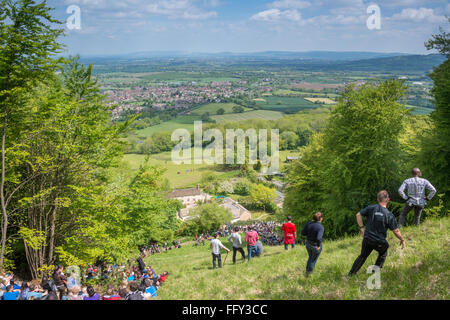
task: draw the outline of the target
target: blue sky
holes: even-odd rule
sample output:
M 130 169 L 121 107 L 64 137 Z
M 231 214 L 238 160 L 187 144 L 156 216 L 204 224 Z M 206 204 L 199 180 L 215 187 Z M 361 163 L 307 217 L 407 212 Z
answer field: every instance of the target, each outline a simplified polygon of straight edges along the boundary
M 374 0 L 229 0 L 47 0 L 48 4 L 56 9 L 54 16 L 65 21 L 70 15 L 66 11 L 70 5 L 77 5 L 81 10 L 81 30 L 67 30 L 64 41 L 70 54 L 94 55 L 117 54 L 146 51 L 228 52 L 253 52 L 273 50 L 280 51 L 308 51 L 317 50 L 340 51 L 360 51 L 426 53 L 423 43 L 433 34 L 437 32 L 439 26 L 450 29 L 445 15 L 450 16 L 450 4 L 448 0 Z M 381 30 L 369 30 L 366 24 L 368 17 L 367 8 L 373 3 L 381 8 Z

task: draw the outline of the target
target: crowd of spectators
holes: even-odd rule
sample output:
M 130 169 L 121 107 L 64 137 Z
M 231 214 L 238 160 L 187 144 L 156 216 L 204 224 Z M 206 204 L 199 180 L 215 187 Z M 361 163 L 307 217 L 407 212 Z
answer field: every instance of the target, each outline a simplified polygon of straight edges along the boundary
M 82 276 L 74 270 L 70 271 L 66 275 L 62 266 L 56 266 L 51 277 L 44 276 L 41 280 L 25 281 L 18 281 L 14 274 L 10 274 L 0 273 L 0 299 L 3 300 L 149 300 L 156 297 L 160 289 L 170 274 L 166 271 L 161 274 L 156 274 L 155 270 L 149 266 L 145 267 L 141 258 L 138 258 L 138 266 L 119 266 L 115 264 L 103 264 L 100 266 L 88 266 L 83 272 Z

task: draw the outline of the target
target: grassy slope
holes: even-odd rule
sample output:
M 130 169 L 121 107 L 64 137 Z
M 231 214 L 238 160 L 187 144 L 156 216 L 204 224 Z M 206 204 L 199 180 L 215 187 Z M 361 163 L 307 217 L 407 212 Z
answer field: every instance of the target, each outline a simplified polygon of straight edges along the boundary
M 231 121 L 235 122 L 238 121 L 243 121 L 251 119 L 275 120 L 277 120 L 285 116 L 282 112 L 266 110 L 255 110 L 257 111 L 252 111 L 241 113 L 228 114 L 211 116 L 211 118 L 218 122 Z
M 327 241 L 317 263 L 315 272 L 309 279 L 304 276 L 307 254 L 304 246 L 298 246 L 293 250 L 285 252 L 283 247 L 266 247 L 263 256 L 244 263 L 238 256 L 238 263 L 233 265 L 230 253 L 223 269 L 212 270 L 211 255 L 208 246 L 200 247 L 188 246 L 148 258 L 146 262 L 151 264 L 157 272 L 168 271 L 170 276 L 158 293 L 158 299 L 216 299 L 220 300 L 231 299 L 269 299 L 273 300 L 334 299 L 449 299 L 450 276 L 448 247 L 450 243 L 448 235 L 450 218 L 446 217 L 440 220 L 428 220 L 419 227 L 408 227 L 401 230 L 407 241 L 405 251 L 400 249 L 398 240 L 389 232 L 390 247 L 387 259 L 381 274 L 381 290 L 370 290 L 365 286 L 369 275 L 364 272 L 370 264 L 374 264 L 377 255 L 374 251 L 356 277 L 349 279 L 345 276 L 359 253 L 361 245 L 361 237 L 352 237 L 335 241 Z

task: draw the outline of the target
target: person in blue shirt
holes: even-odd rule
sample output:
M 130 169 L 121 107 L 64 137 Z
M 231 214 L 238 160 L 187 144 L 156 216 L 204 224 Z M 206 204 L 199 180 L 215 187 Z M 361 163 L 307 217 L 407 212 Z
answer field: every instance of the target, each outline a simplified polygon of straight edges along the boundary
M 145 279 L 144 283 L 146 287 L 145 294 L 149 294 L 152 298 L 157 296 L 157 290 L 155 286 L 154 287 L 154 282 L 153 282 L 149 279 Z
M 302 235 L 307 237 L 306 246 L 307 251 L 309 256 L 306 267 L 306 276 L 310 275 L 313 271 L 316 263 L 322 251 L 322 240 L 324 231 L 324 227 L 322 226 L 323 216 L 322 212 L 318 212 L 313 215 L 313 221 L 306 224 L 303 229 L 301 233 Z
M 2 298 L 2 300 L 18 300 L 18 299 L 20 295 L 20 291 L 12 291 L 14 290 L 12 285 L 8 285 L 10 286 L 7 286 L 6 291 L 3 295 Z

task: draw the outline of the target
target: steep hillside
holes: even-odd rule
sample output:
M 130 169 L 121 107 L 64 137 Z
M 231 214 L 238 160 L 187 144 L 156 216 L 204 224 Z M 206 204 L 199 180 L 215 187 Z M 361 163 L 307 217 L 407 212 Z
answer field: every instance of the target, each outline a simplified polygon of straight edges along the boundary
M 429 219 L 419 227 L 411 226 L 401 230 L 407 242 L 404 250 L 400 249 L 398 240 L 389 232 L 390 247 L 385 265 L 381 273 L 381 290 L 369 290 L 365 284 L 370 275 L 366 273 L 367 267 L 375 262 L 377 255 L 374 251 L 356 277 L 349 279 L 346 276 L 354 260 L 358 256 L 361 246 L 361 237 L 352 237 L 336 241 L 324 242 L 324 248 L 313 275 L 307 278 L 304 274 L 307 257 L 305 248 L 299 245 L 293 250 L 285 251 L 283 247 L 266 247 L 263 256 L 244 263 L 238 255 L 238 264 L 232 265 L 232 253 L 228 254 L 223 269 L 212 270 L 211 256 L 208 245 L 195 247 L 191 244 L 182 248 L 148 258 L 146 262 L 150 264 L 157 272 L 168 271 L 170 276 L 160 290 L 158 299 L 216 299 L 220 300 L 239 299 L 301 300 L 306 299 L 449 299 L 450 277 L 449 258 L 449 247 L 450 241 L 448 233 L 450 219 L 447 217 L 440 220 Z M 222 254 L 223 261 L 227 254 Z

